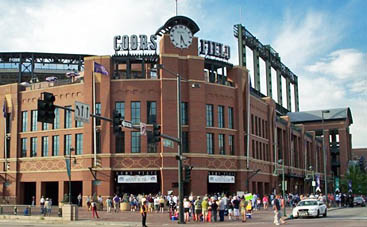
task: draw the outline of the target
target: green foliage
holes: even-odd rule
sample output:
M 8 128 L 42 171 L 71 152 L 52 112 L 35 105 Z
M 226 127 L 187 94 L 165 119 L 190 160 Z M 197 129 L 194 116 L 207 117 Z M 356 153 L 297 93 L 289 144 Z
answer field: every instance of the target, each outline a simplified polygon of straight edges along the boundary
M 350 179 L 352 182 L 352 189 L 354 194 L 361 194 L 366 195 L 367 193 L 367 174 L 362 172 L 359 166 L 355 165 L 356 166 L 350 166 L 345 177 L 341 180 L 341 188 L 342 192 L 348 192 L 348 183 Z

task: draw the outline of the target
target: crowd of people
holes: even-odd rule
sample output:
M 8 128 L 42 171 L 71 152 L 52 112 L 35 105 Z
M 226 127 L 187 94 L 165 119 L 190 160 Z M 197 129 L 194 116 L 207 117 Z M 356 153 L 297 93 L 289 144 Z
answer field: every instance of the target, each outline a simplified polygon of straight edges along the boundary
M 245 193 L 234 195 L 229 195 L 216 193 L 211 195 L 197 196 L 191 195 L 184 198 L 183 202 L 184 218 L 185 222 L 223 222 L 226 216 L 228 221 L 239 221 L 246 222 L 248 218 L 252 218 L 253 213 L 258 210 L 268 210 L 270 207 L 274 212 L 274 224 L 279 225 L 286 222 L 281 219 L 284 206 L 292 208 L 296 206 L 301 200 L 309 198 L 313 199 L 317 199 L 326 203 L 326 196 L 320 193 L 316 194 L 309 194 L 301 195 L 289 193 L 284 196 L 273 194 L 261 196 L 257 194 Z M 86 202 L 88 209 L 92 211 L 93 218 L 98 217 L 97 210 L 106 207 L 107 212 L 120 212 L 120 207 L 123 202 L 128 203 L 131 212 L 140 211 L 144 227 L 148 213 L 161 213 L 168 212 L 170 220 L 179 220 L 179 201 L 178 196 L 172 194 L 164 196 L 160 194 L 154 195 L 150 194 L 146 195 L 129 195 L 125 194 L 121 197 L 117 195 L 109 197 L 105 200 L 100 196 L 93 199 L 88 195 Z M 328 206 L 346 206 L 353 200 L 352 196 L 340 193 L 328 194 Z

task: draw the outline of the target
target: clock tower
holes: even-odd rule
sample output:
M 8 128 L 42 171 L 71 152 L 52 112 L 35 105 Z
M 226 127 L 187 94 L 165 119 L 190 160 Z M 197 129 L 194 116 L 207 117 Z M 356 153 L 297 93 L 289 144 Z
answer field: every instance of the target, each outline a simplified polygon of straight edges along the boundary
M 160 42 L 160 53 L 164 55 L 165 54 L 176 54 L 181 56 L 185 56 L 189 55 L 194 56 L 198 56 L 198 38 L 193 36 L 200 30 L 198 26 L 194 21 L 187 17 L 183 16 L 176 16 L 171 18 L 161 27 L 157 31 L 155 35 L 163 36 Z

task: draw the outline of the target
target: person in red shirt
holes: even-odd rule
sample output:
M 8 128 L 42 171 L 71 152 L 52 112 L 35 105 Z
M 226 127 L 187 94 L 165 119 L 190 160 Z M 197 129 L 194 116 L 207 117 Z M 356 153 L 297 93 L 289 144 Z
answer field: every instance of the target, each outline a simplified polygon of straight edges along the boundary
M 264 209 L 268 209 L 268 199 L 267 195 L 264 195 L 262 200 Z

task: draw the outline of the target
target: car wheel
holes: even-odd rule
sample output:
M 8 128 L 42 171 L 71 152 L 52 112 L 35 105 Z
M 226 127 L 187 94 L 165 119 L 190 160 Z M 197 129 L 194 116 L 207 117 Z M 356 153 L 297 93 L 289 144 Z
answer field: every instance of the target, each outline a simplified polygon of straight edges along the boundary
M 317 216 L 315 217 L 319 217 L 320 215 L 320 211 L 318 209 Z
M 325 208 L 325 211 L 323 215 L 323 217 L 327 217 L 327 210 Z

